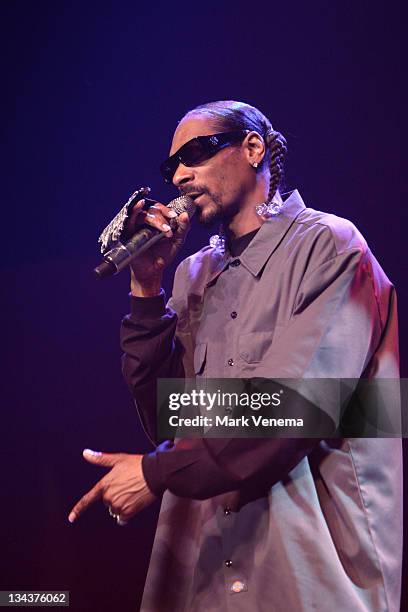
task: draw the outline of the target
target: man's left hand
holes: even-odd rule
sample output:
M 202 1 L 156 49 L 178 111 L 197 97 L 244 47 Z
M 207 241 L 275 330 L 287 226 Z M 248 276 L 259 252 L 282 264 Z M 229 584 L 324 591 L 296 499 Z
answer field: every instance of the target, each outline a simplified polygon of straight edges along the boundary
M 124 525 L 136 514 L 145 507 L 152 503 L 157 498 L 149 489 L 144 478 L 141 463 L 143 455 L 137 455 L 122 453 L 102 453 L 85 449 L 82 454 L 86 460 L 93 464 L 112 469 L 87 493 L 82 497 L 70 512 L 68 519 L 72 524 L 91 504 L 100 499 L 109 507 L 110 514 L 116 518 L 119 525 Z

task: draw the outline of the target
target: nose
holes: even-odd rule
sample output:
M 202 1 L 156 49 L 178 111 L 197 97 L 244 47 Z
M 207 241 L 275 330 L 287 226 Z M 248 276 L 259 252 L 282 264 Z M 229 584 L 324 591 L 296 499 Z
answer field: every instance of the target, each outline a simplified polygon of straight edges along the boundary
M 180 162 L 173 177 L 173 185 L 178 188 L 183 185 L 193 180 L 194 176 L 194 171 L 193 167 L 189 167 L 184 165 Z

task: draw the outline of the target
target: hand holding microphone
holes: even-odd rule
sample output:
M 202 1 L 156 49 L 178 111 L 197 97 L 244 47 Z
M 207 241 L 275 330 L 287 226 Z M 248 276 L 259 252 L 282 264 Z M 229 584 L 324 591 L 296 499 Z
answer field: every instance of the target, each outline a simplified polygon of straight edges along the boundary
M 157 203 L 150 207 L 147 211 L 143 210 L 144 200 L 140 200 L 134 207 L 126 225 L 126 231 L 132 235 L 136 234 L 139 226 L 146 223 L 160 232 L 164 239 L 159 240 L 130 261 L 131 275 L 131 290 L 133 295 L 140 296 L 156 295 L 160 290 L 163 271 L 174 259 L 177 253 L 184 243 L 185 239 L 190 228 L 190 220 L 188 212 L 182 212 L 179 216 L 174 208 Z
M 104 249 L 104 261 L 95 270 L 97 277 L 102 279 L 116 274 L 130 264 L 132 271 L 132 281 L 146 285 L 156 284 L 161 277 L 164 268 L 170 264 L 184 241 L 190 226 L 189 221 L 196 209 L 193 200 L 187 196 L 182 196 L 173 200 L 166 206 L 157 202 L 146 209 L 146 202 L 139 197 L 149 192 L 149 188 L 143 188 L 134 193 L 128 202 L 105 229 L 100 238 Z M 112 238 L 114 242 L 112 248 L 106 253 L 106 245 L 112 244 Z

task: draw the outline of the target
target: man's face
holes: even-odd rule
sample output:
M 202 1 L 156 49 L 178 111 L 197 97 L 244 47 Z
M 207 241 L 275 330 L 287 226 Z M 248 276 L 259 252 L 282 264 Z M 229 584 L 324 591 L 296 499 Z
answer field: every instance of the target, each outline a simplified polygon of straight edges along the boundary
M 214 156 L 190 168 L 180 163 L 173 177 L 173 183 L 179 190 L 182 195 L 190 195 L 194 200 L 197 207 L 196 216 L 202 224 L 211 225 L 222 220 L 231 219 L 239 210 L 245 196 L 253 186 L 253 171 L 246 157 L 244 144 L 239 143 L 220 150 Z M 182 120 L 175 131 L 171 148 L 170 155 L 174 154 L 180 147 L 193 138 L 197 136 L 209 135 L 223 131 L 208 118 L 198 115 L 191 115 L 187 118 Z

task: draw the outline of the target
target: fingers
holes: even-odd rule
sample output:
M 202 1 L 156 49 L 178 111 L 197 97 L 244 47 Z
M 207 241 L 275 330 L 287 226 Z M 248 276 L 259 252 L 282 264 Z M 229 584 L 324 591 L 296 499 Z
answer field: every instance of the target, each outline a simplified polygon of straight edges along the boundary
M 182 236 L 188 231 L 189 225 L 189 218 L 187 213 L 183 213 L 179 216 L 173 209 L 158 202 L 148 208 L 148 210 L 142 210 L 146 200 L 142 199 L 134 206 L 128 222 L 128 227 L 131 234 L 135 232 L 138 225 L 146 223 L 158 229 L 164 233 L 166 237 L 170 238 L 174 235 L 172 229 L 177 228 L 178 236 Z M 177 224 L 169 224 L 177 218 Z
M 84 513 L 87 508 L 93 503 L 102 497 L 103 492 L 103 488 L 102 481 L 99 481 L 88 493 L 84 495 L 72 509 L 68 517 L 69 522 L 73 523 L 80 515 Z
M 129 217 L 126 221 L 125 229 L 127 234 L 132 235 L 135 233 L 137 221 L 144 205 L 146 200 L 140 199 L 133 207 L 131 213 Z
M 172 237 L 173 233 L 167 219 L 159 213 L 155 211 L 158 209 L 153 210 L 155 207 L 150 207 L 148 212 L 145 213 L 145 217 L 144 221 L 148 223 L 153 227 L 163 232 L 167 238 Z
M 147 223 L 163 232 L 168 238 L 172 237 L 173 233 L 170 226 L 170 220 L 177 218 L 177 213 L 164 205 L 159 203 L 157 203 L 149 207 L 147 211 L 142 209 L 145 203 L 145 200 L 141 200 L 134 206 L 129 222 L 129 228 L 133 234 L 139 224 Z
M 143 456 L 124 453 L 109 454 L 105 453 L 98 453 L 85 448 L 84 455 L 90 462 L 112 468 L 95 486 L 78 501 L 69 514 L 68 520 L 72 523 L 87 510 L 90 505 L 101 499 L 108 507 L 110 515 L 122 525 L 129 521 L 132 517 L 144 507 L 154 501 L 155 497 L 148 488 L 143 475 L 141 464 Z
M 112 467 L 119 461 L 123 458 L 123 453 L 103 453 L 98 451 L 94 451 L 90 449 L 84 449 L 83 453 L 83 457 L 89 462 L 102 467 Z
M 149 212 L 153 209 L 159 211 L 163 217 L 169 220 L 173 219 L 177 217 L 177 213 L 173 209 L 158 202 L 157 202 L 149 208 Z

